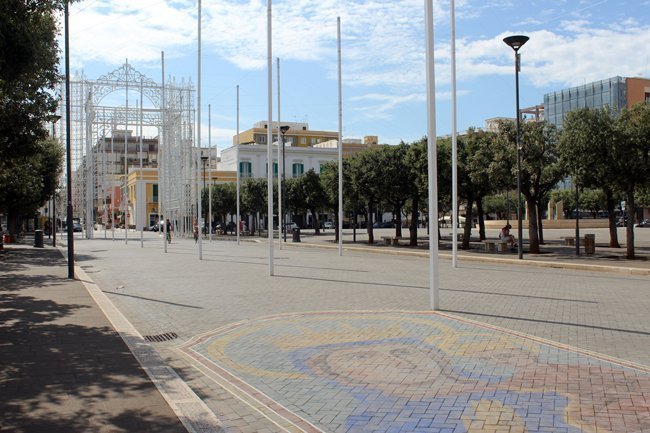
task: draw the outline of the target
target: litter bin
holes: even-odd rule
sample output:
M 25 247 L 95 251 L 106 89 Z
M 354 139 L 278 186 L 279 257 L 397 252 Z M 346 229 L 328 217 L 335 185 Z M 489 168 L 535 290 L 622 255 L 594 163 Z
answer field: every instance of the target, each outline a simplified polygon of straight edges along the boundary
M 300 228 L 293 228 L 292 231 L 292 241 L 295 242 L 301 242 L 300 237 Z
M 585 234 L 584 246 L 585 250 L 585 254 L 594 254 L 595 252 L 595 234 Z
M 43 230 L 35 230 L 34 235 L 34 247 L 44 248 L 44 241 Z

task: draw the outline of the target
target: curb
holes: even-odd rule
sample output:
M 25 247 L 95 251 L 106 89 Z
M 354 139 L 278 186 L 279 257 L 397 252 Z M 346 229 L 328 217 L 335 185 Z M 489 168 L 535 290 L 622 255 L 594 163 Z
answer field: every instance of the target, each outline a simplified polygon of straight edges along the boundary
M 650 276 L 650 269 L 630 267 L 614 266 L 580 263 L 572 263 L 561 261 L 549 261 L 525 259 L 524 260 L 496 257 L 486 257 L 464 254 L 458 254 L 459 259 L 473 262 L 494 263 L 538 267 L 596 272 L 638 276 Z M 392 248 L 378 248 L 347 246 L 344 244 L 343 249 L 352 252 L 368 252 L 378 254 L 387 254 L 420 257 L 429 257 L 429 252 L 413 251 L 403 251 Z M 311 248 L 338 249 L 338 245 L 332 245 L 308 243 L 290 243 L 286 242 L 285 246 Z M 439 253 L 439 258 L 447 259 L 451 260 L 452 255 L 447 253 Z

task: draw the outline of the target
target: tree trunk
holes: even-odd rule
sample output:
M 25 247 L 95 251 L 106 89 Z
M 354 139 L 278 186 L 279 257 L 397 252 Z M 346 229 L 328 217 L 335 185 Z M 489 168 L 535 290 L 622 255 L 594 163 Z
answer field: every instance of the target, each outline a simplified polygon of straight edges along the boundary
M 478 197 L 476 201 L 477 205 L 478 218 L 479 224 L 479 239 L 482 241 L 486 239 L 485 231 L 484 212 L 482 202 L 482 197 Z
M 538 227 L 538 231 L 539 241 L 540 245 L 544 245 L 543 230 L 542 214 L 541 210 L 539 206 L 536 206 L 537 214 Z
M 366 226 L 368 237 L 368 244 L 374 244 L 374 240 L 373 223 L 372 224 L 373 218 L 372 219 L 373 213 L 372 206 L 369 202 L 366 220 Z
M 412 214 L 410 228 L 409 227 L 410 235 L 410 239 L 409 246 L 417 246 L 417 234 L 418 224 L 419 216 L 418 218 L 419 210 L 419 197 L 417 194 L 412 197 Z
M 537 222 L 538 224 L 537 211 L 537 207 L 535 201 L 530 197 L 526 196 L 526 202 L 528 206 L 528 217 L 530 245 L 530 254 L 540 254 L 540 249 Z M 518 242 L 522 242 L 522 239 L 518 239 Z
M 339 239 L 339 228 L 341 227 L 342 221 L 339 220 L 339 214 L 338 209 L 334 211 L 335 215 L 335 223 L 334 227 L 335 233 L 335 243 L 339 244 L 338 243 Z
M 467 210 L 465 218 L 466 218 L 464 227 L 462 244 L 461 249 L 469 249 L 469 242 L 471 234 L 472 218 L 473 220 L 472 210 L 474 201 L 472 196 L 467 199 Z M 457 239 L 452 239 L 452 242 L 457 242 Z M 457 224 L 457 222 L 453 220 L 453 224 Z
M 9 210 L 7 214 L 7 228 L 9 235 L 15 236 L 19 234 L 22 230 L 22 218 L 20 214 Z
M 626 204 L 626 213 L 627 217 L 626 230 L 626 258 L 631 260 L 635 258 L 634 233 L 635 208 L 634 195 L 634 191 L 627 191 Z
M 320 235 L 320 223 L 318 214 L 316 210 L 314 209 L 310 209 L 314 223 L 315 231 L 315 235 Z
M 606 203 L 608 215 L 609 229 L 609 233 L 610 237 L 609 246 L 612 248 L 620 248 L 620 245 L 618 239 L 616 223 L 615 208 L 616 206 L 613 193 L 611 190 L 604 190 L 606 197 Z
M 395 226 L 396 233 L 396 237 L 401 237 L 402 235 L 402 224 L 401 207 L 396 209 L 395 216 L 395 220 L 396 228 Z

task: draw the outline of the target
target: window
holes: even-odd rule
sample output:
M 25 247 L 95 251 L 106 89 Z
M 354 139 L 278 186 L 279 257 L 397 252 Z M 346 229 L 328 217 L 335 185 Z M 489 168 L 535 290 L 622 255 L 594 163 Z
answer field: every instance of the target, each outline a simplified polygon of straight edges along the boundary
M 300 144 L 302 145 L 306 145 L 307 143 L 307 137 L 303 137 L 305 136 L 301 137 L 300 138 Z
M 158 203 L 158 186 L 157 184 L 153 184 L 152 187 L 152 202 L 154 203 Z
M 650 92 L 645 92 L 644 97 L 644 99 L 646 103 L 650 102 Z
M 273 164 L 273 176 L 276 177 L 278 176 L 278 164 L 279 163 L 275 162 Z M 266 176 L 268 176 L 268 164 L 267 162 L 265 172 Z
M 304 165 L 301 163 L 293 163 L 292 166 L 292 173 L 294 178 L 298 177 L 304 173 Z
M 252 163 L 250 162 L 240 162 L 239 168 L 240 176 L 240 177 L 244 178 L 248 178 L 252 177 Z

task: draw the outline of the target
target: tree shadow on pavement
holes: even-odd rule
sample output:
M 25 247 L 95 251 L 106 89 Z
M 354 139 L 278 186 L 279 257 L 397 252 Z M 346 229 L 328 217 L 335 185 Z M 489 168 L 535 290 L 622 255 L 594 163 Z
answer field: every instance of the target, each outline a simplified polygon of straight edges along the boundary
M 19 433 L 108 431 L 115 432 L 181 432 L 186 430 L 165 402 L 120 337 L 113 329 L 80 282 L 60 277 L 67 271 L 58 251 L 40 250 L 40 254 L 28 249 L 12 253 L 11 262 L 24 264 L 24 271 L 0 275 L 0 415 L 0 431 Z

